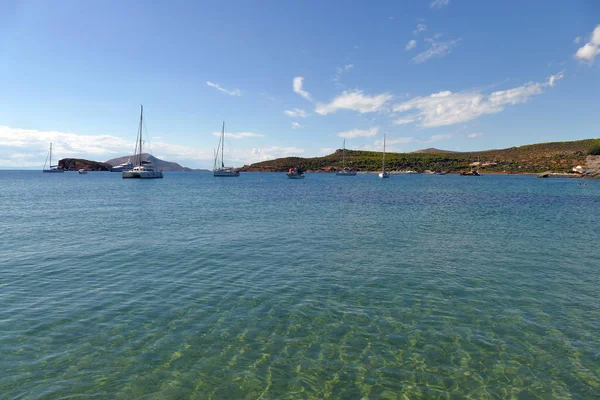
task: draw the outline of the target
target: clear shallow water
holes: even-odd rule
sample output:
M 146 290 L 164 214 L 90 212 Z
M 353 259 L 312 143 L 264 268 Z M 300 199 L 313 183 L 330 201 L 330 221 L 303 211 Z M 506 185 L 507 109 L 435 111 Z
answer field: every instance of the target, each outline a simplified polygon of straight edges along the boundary
M 182 399 L 187 398 L 345 398 L 596 398 L 600 392 L 600 228 L 600 182 L 572 180 L 498 176 L 475 177 L 406 175 L 383 181 L 372 175 L 349 177 L 309 173 L 304 181 L 292 181 L 279 174 L 244 174 L 238 178 L 218 179 L 204 173 L 167 173 L 162 181 L 121 180 L 120 174 L 91 173 L 87 175 L 0 171 L 0 397 L 13 399 L 104 398 Z

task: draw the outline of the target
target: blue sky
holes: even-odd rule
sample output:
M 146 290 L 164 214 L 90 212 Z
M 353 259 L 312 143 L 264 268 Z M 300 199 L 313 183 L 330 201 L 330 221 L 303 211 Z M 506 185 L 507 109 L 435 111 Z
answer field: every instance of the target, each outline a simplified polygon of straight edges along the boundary
M 44 163 L 49 142 L 54 143 L 56 157 L 79 157 L 102 161 L 133 152 L 140 104 L 144 105 L 149 146 L 154 155 L 192 167 L 210 167 L 222 120 L 227 123 L 226 158 L 232 167 L 289 154 L 307 157 L 323 155 L 341 147 L 345 137 L 347 148 L 379 150 L 385 132 L 392 151 L 412 151 L 428 147 L 462 151 L 507 147 L 544 141 L 565 141 L 599 136 L 597 120 L 600 95 L 600 2 L 595 0 L 543 1 L 418 0 L 404 1 L 152 1 L 18 1 L 0 2 L 0 166 L 6 168 L 38 168 Z

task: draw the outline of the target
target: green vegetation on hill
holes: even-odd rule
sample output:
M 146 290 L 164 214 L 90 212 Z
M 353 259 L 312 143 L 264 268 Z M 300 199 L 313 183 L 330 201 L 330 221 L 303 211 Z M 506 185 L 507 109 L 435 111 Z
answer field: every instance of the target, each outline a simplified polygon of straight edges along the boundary
M 588 154 L 591 155 L 600 155 L 600 140 L 595 140 L 590 146 L 588 150 Z
M 595 140 L 591 139 L 577 141 L 542 143 L 504 149 L 473 152 L 466 152 L 386 153 L 386 168 L 392 171 L 397 170 L 413 170 L 421 173 L 426 170 L 452 172 L 466 171 L 471 168 L 469 164 L 479 161 L 482 165 L 483 171 L 496 172 L 523 173 L 537 173 L 545 171 L 570 172 L 574 165 L 584 164 L 588 151 Z M 299 167 L 305 170 L 326 171 L 335 168 L 340 168 L 342 164 L 342 151 L 338 149 L 335 153 L 322 157 L 308 158 L 290 157 L 256 163 L 243 168 L 247 171 L 284 171 L 292 167 Z M 381 169 L 382 153 L 378 152 L 350 150 L 346 149 L 346 163 L 349 167 L 363 171 L 377 171 Z

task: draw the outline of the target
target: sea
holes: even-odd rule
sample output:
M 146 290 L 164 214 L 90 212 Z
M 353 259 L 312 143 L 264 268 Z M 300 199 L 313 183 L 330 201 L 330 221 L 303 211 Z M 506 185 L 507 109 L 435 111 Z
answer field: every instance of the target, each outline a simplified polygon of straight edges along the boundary
M 595 399 L 600 398 L 600 181 L 573 179 L 540 179 L 530 176 L 395 175 L 383 181 L 373 173 L 341 178 L 331 174 L 307 173 L 305 180 L 290 180 L 282 173 L 243 173 L 237 178 L 215 178 L 209 173 L 167 172 L 158 180 L 123 180 L 118 172 L 44 174 L 39 171 L 0 171 L 0 399 L 398 399 L 439 398 Z

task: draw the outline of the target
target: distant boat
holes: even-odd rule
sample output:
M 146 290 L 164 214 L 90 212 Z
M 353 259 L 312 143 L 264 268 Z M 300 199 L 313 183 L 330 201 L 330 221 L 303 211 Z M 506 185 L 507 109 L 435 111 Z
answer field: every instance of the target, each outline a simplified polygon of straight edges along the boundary
M 288 172 L 286 174 L 288 178 L 293 179 L 304 179 L 305 176 L 303 171 L 299 168 L 290 168 Z
M 339 176 L 356 176 L 356 172 L 345 166 L 345 139 L 343 142 L 343 167 L 341 171 L 336 171 L 336 175 Z
M 131 169 L 122 171 L 122 179 L 150 179 L 163 178 L 162 170 L 158 170 L 152 165 L 150 161 L 143 161 L 142 158 L 143 114 L 143 106 L 142 104 L 138 132 L 134 154 L 134 161 L 137 165 Z
M 114 166 L 111 168 L 111 172 L 121 172 L 133 169 L 133 164 L 130 159 L 129 157 L 127 161 L 128 162 Z
M 237 171 L 231 167 L 225 167 L 224 162 L 224 139 L 225 135 L 224 132 L 225 126 L 225 122 L 223 121 L 221 137 L 219 142 L 220 148 L 218 147 L 215 153 L 215 157 L 213 171 L 213 176 L 218 177 L 235 177 L 239 176 L 239 171 Z M 221 156 L 221 167 L 217 169 L 217 165 L 219 152 Z
M 389 178 L 389 173 L 386 172 L 385 167 L 385 153 L 386 139 L 386 135 L 384 134 L 383 153 L 382 168 L 382 172 L 378 174 L 380 178 Z
M 84 169 L 79 169 L 78 172 L 80 174 L 87 174 L 87 171 Z
M 46 160 L 47 162 L 49 158 L 49 164 L 48 162 L 49 167 L 50 168 L 46 169 L 46 161 L 43 168 L 43 172 L 46 173 L 63 173 L 64 169 L 58 167 L 58 165 L 52 165 L 52 143 L 50 143 L 49 154 L 49 155 Z

